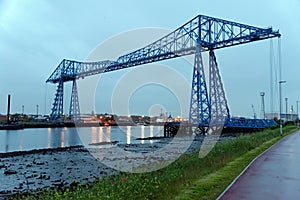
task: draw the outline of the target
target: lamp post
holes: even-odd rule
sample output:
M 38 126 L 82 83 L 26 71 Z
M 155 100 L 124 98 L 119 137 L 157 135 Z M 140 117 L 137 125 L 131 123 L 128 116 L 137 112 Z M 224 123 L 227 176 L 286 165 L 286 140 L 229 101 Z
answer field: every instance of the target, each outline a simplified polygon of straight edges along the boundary
M 282 137 L 282 128 L 281 113 L 282 106 L 281 103 L 282 105 L 281 99 L 282 101 L 282 97 L 281 94 L 282 96 L 281 91 L 281 85 L 282 83 L 286 83 L 287 82 L 282 80 L 280 81 L 279 82 L 279 99 L 280 97 L 279 102 L 279 111 L 280 109 L 279 114 L 279 118 L 280 130 L 280 134 Z
M 297 126 L 299 129 L 299 115 L 298 108 L 298 104 L 300 101 L 296 101 L 297 109 Z
M 288 121 L 288 99 L 286 96 L 285 101 L 286 105 L 285 116 L 285 120 Z
M 260 92 L 261 100 L 261 106 L 262 118 L 265 119 L 267 118 L 264 116 L 266 116 L 265 113 L 265 105 L 264 100 L 265 92 Z
M 299 117 L 298 114 L 299 116 L 298 109 L 298 104 L 300 101 L 296 101 L 297 109 L 296 107 L 297 111 L 297 118 L 299 118 Z
M 39 114 L 39 105 L 36 105 L 36 106 L 37 118 Z

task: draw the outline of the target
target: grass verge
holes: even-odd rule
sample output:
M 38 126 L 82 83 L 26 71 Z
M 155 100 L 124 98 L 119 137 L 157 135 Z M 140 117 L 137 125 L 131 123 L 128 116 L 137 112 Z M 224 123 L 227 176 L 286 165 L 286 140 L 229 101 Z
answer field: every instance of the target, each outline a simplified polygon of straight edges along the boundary
M 204 199 L 202 200 L 211 199 L 216 199 L 226 188 L 249 164 L 255 158 L 266 150 L 281 139 L 283 138 L 278 136 L 263 143 L 259 146 L 238 157 L 232 161 L 227 163 L 225 166 L 212 173 L 209 174 L 194 181 L 193 184 L 188 187 L 183 187 L 180 192 L 175 198 L 176 200 L 183 199 Z M 284 136 L 286 136 L 296 131 L 297 128 L 287 127 Z
M 281 139 L 278 129 L 268 129 L 261 132 L 248 135 L 239 136 L 238 138 L 224 142 L 217 143 L 210 153 L 203 159 L 198 159 L 198 152 L 182 155 L 177 161 L 166 167 L 160 170 L 149 173 L 139 174 L 121 173 L 118 175 L 107 177 L 97 181 L 91 185 L 78 185 L 74 187 L 58 190 L 53 189 L 39 192 L 35 195 L 19 196 L 16 198 L 31 199 L 215 199 L 254 158 L 269 147 Z M 285 135 L 292 133 L 296 130 L 296 126 L 286 126 L 284 129 Z

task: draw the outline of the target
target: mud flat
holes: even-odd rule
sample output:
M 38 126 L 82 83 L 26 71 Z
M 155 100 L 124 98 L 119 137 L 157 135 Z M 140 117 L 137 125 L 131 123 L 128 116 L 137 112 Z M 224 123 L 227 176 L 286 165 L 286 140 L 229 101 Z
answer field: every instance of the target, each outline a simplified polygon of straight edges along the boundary
M 83 184 L 92 182 L 96 179 L 102 177 L 118 172 L 106 166 L 95 159 L 87 150 L 82 147 L 70 147 L 68 148 L 60 148 L 44 150 L 36 150 L 25 152 L 20 152 L 4 153 L 0 154 L 0 199 L 4 199 L 14 194 L 28 192 L 40 189 L 55 188 L 60 188 L 69 186 L 75 183 L 79 183 Z
M 67 187 L 78 183 L 83 184 L 91 183 L 102 177 L 119 173 L 119 171 L 136 172 L 145 172 L 155 170 L 154 165 L 158 169 L 168 164 L 184 153 L 188 153 L 198 151 L 201 147 L 205 137 L 200 136 L 192 140 L 183 138 L 175 140 L 171 138 L 165 138 L 157 140 L 152 143 L 138 144 L 121 144 L 121 143 L 94 145 L 99 148 L 85 148 L 81 146 L 49 149 L 4 153 L 0 153 L 0 199 L 3 199 L 14 194 L 19 193 L 33 192 L 40 189 L 59 188 Z M 206 137 L 205 140 L 208 140 L 208 144 L 213 143 L 217 140 L 220 141 L 231 139 L 229 138 L 212 138 Z M 184 151 L 184 146 L 188 147 Z

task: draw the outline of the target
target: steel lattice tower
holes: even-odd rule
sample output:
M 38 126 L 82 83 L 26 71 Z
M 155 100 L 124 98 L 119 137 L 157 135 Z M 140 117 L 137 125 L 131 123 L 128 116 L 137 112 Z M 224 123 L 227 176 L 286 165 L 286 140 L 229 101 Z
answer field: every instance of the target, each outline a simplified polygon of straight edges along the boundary
M 63 101 L 64 83 L 61 79 L 58 83 L 58 87 L 57 88 L 55 97 L 52 110 L 51 117 L 52 120 L 56 120 L 60 119 L 63 114 Z
M 221 122 L 219 123 L 224 123 L 225 119 L 230 117 L 229 109 L 227 104 L 227 100 L 225 94 L 224 88 L 222 82 L 221 77 L 217 63 L 217 62 L 214 51 L 210 50 L 209 55 L 209 73 L 210 77 L 209 81 L 210 85 L 210 92 L 209 92 L 211 108 L 211 118 L 214 119 L 214 123 Z
M 190 109 L 190 113 L 189 122 L 193 124 L 201 124 L 198 126 L 208 126 L 210 117 L 210 107 L 205 79 L 204 69 L 203 64 L 200 46 L 198 45 L 196 48 L 195 56 L 194 61 L 193 76 L 192 81 L 192 85 Z
M 70 105 L 69 116 L 73 118 L 74 121 L 77 121 L 79 119 L 80 115 L 80 108 L 79 103 L 78 92 L 77 87 L 76 80 L 73 80 L 72 91 Z

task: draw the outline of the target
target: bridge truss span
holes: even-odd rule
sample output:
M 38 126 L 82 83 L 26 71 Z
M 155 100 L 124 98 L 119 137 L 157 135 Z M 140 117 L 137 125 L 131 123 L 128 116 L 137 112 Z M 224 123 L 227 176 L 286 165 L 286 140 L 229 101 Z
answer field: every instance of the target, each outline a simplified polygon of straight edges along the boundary
M 95 62 L 81 62 L 64 59 L 46 81 L 52 83 L 59 83 L 51 114 L 52 119 L 58 119 L 62 114 L 62 106 L 61 91 L 63 91 L 63 82 L 72 81 L 75 88 L 77 79 L 97 74 L 110 72 L 127 68 L 174 58 L 182 56 L 194 54 L 195 58 L 194 69 L 192 81 L 191 101 L 190 110 L 190 122 L 203 126 L 207 126 L 212 117 L 221 117 L 230 118 L 229 110 L 214 51 L 223 48 L 281 36 L 279 31 L 275 31 L 271 28 L 261 28 L 203 15 L 198 15 L 180 27 L 154 42 L 146 46 L 119 57 L 115 61 L 107 60 Z M 210 58 L 209 71 L 209 84 L 205 82 L 204 67 L 202 62 L 201 53 L 205 51 L 209 51 Z M 76 109 L 69 112 L 79 116 L 79 104 L 73 101 L 78 101 L 76 88 L 72 90 L 72 101 L 69 109 Z

